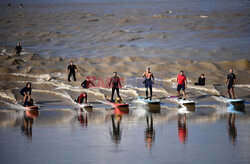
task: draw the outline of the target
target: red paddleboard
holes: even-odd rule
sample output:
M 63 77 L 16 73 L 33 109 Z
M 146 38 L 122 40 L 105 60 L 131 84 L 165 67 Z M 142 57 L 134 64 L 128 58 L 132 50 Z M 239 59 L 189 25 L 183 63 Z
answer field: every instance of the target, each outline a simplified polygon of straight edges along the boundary
M 115 103 L 116 102 L 112 102 L 109 100 L 105 100 L 105 102 L 115 107 L 128 107 L 130 105 L 128 104 L 121 104 L 123 103 L 119 104 Z
M 39 109 L 39 107 L 37 106 L 26 106 L 25 108 L 29 110 L 34 109 Z

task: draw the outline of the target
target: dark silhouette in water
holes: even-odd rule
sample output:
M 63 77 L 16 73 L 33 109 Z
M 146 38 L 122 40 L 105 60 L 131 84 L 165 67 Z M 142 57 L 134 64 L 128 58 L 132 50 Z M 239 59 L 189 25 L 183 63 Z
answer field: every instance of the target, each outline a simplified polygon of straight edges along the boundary
M 109 129 L 111 137 L 111 138 L 118 147 L 118 143 L 119 144 L 121 139 L 122 131 L 120 126 L 122 118 L 122 115 L 116 114 L 117 115 L 112 114 L 111 116 L 112 124 L 112 129 L 113 130 Z M 115 121 L 116 118 L 116 123 Z
M 77 118 L 78 118 L 79 123 L 80 121 L 81 126 L 86 127 L 88 126 L 88 118 L 87 113 L 83 114 L 83 110 L 81 107 L 80 112 Z
M 235 113 L 230 113 L 228 119 L 228 131 L 229 139 L 233 142 L 231 143 L 235 143 L 237 136 L 237 129 L 235 125 Z
M 149 118 L 148 114 L 146 117 L 147 128 L 145 130 L 145 141 L 150 151 L 155 140 L 155 131 L 153 127 L 153 118 L 151 113 L 150 117 L 150 121 Z
M 28 110 L 24 111 L 24 114 L 22 122 L 21 129 L 22 134 L 23 134 L 28 137 L 28 140 L 31 141 L 32 137 L 32 127 L 34 120 L 35 117 L 38 117 L 38 110 Z

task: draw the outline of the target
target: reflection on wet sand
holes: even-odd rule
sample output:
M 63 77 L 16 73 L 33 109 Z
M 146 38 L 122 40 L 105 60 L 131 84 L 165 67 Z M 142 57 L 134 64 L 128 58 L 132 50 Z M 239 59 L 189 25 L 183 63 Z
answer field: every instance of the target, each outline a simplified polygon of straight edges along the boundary
M 38 117 L 39 113 L 38 114 L 38 110 L 28 110 L 24 111 L 24 114 L 21 126 L 21 130 L 22 134 L 27 136 L 29 141 L 32 139 L 32 127 L 34 120 L 34 118 Z
M 122 115 L 125 114 L 129 114 L 129 108 L 127 107 L 114 107 L 113 112 L 111 115 L 112 127 L 113 128 L 109 128 L 109 130 L 111 137 L 112 141 L 114 141 L 115 145 L 118 146 L 121 140 L 122 132 L 121 123 L 122 119 Z
M 147 104 L 148 111 L 151 113 L 160 113 L 161 106 L 159 105 L 161 104 L 149 104 L 148 106 Z
M 229 113 L 228 120 L 228 131 L 229 141 L 231 141 L 234 145 L 237 138 L 237 129 L 235 125 L 236 114 L 243 114 L 245 111 L 245 107 L 244 103 L 229 103 L 227 107 L 227 112 Z
M 79 122 L 80 122 L 81 126 L 83 127 L 87 127 L 88 125 L 88 117 L 87 113 L 84 113 L 83 115 L 83 109 L 81 108 L 79 113 L 77 117 Z
M 150 116 L 150 120 L 148 115 L 147 114 L 146 119 L 147 126 L 145 130 L 145 143 L 146 143 L 149 150 L 151 150 L 153 144 L 155 140 L 155 131 L 153 125 L 153 117 L 151 113 Z
M 188 128 L 186 122 L 186 114 L 183 114 L 179 113 L 178 116 L 178 122 L 177 120 L 178 126 L 178 134 L 179 140 L 181 144 L 186 144 L 188 135 Z
M 119 144 L 121 139 L 122 131 L 120 126 L 122 118 L 122 115 L 118 114 L 112 114 L 111 116 L 112 124 L 112 128 L 109 129 L 109 130 L 111 137 L 111 138 L 114 142 L 117 147 L 118 145 Z

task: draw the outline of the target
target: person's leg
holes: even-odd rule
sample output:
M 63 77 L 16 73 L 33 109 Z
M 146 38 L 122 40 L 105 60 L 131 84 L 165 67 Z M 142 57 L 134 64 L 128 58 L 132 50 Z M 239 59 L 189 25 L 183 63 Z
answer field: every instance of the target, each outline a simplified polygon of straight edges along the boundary
M 231 89 L 232 94 L 232 98 L 235 99 L 234 88 L 233 86 Z
M 232 97 L 231 96 L 230 89 L 227 89 L 228 95 L 230 100 Z
M 194 83 L 194 85 L 200 85 L 198 83 Z
M 145 81 L 146 94 L 146 99 L 148 99 L 148 90 L 147 81 Z
M 184 99 L 186 99 L 186 94 L 185 90 L 181 91 L 183 92 Z
M 119 98 L 121 98 L 119 92 L 119 88 L 116 88 L 117 96 Z
M 185 85 L 182 85 L 182 89 L 184 98 L 185 100 L 186 98 Z
M 113 101 L 114 91 L 115 93 L 115 87 L 112 88 L 111 101 Z
M 150 90 L 150 100 L 152 100 L 152 85 L 149 86 Z
M 69 73 L 68 76 L 68 81 L 70 82 L 71 73 Z
M 75 82 L 76 80 L 76 75 L 74 71 L 73 76 Z
M 180 94 L 180 90 L 181 88 L 179 84 L 177 86 L 177 90 L 178 98 L 182 98 Z

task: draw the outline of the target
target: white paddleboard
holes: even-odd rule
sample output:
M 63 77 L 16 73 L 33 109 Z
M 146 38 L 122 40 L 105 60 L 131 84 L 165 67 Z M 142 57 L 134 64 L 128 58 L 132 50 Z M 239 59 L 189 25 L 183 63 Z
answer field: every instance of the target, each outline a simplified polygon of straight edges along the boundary
M 147 104 L 159 104 L 160 102 L 160 100 L 159 99 L 149 100 L 151 99 L 146 99 L 143 97 L 138 96 L 138 98 L 139 102 Z

